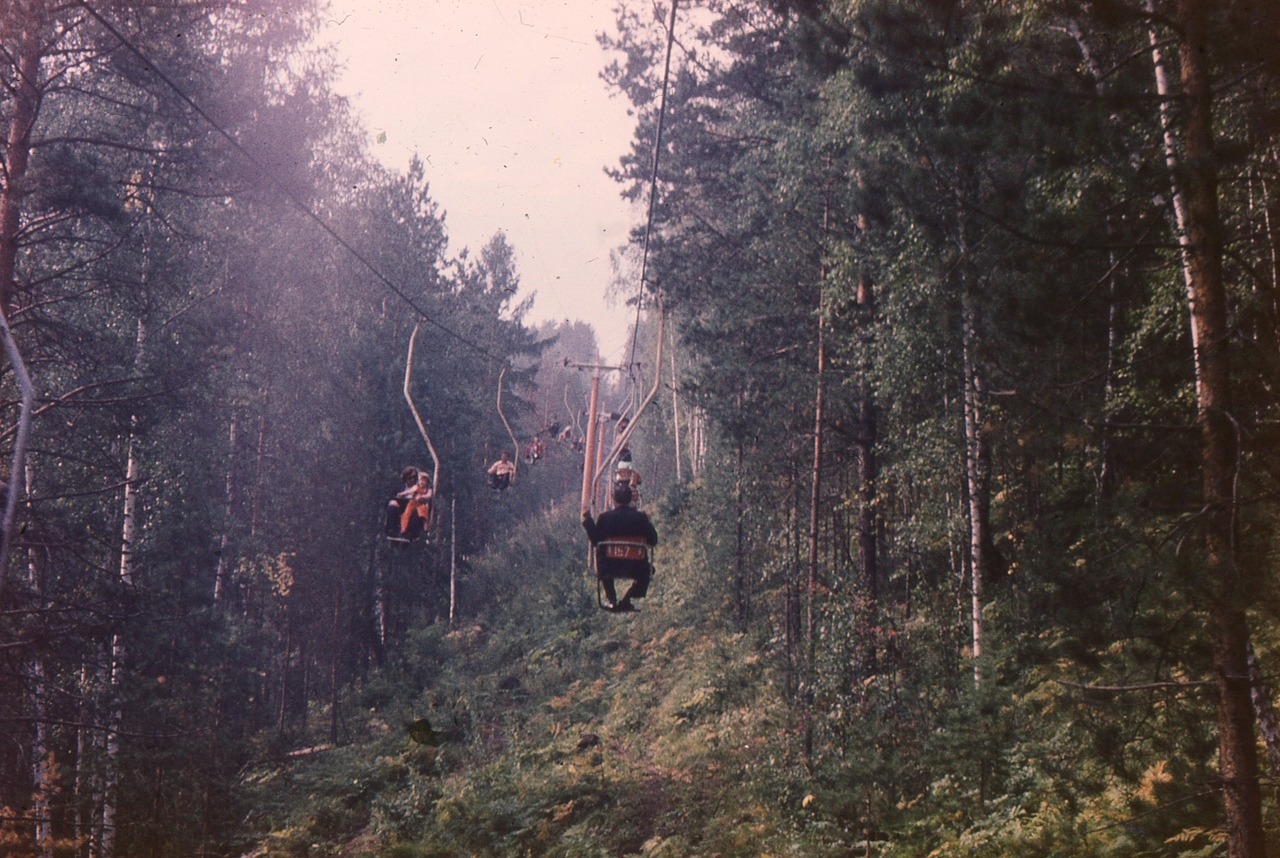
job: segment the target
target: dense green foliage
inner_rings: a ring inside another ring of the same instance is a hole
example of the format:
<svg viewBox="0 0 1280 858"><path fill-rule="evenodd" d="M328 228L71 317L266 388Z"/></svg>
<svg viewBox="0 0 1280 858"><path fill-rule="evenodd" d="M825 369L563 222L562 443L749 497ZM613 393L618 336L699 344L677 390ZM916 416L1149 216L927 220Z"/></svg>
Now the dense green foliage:
<svg viewBox="0 0 1280 858"><path fill-rule="evenodd" d="M494 404L500 370L508 363L505 411L523 433L535 431L531 386L543 346L511 299L519 284L513 251L500 232L483 248L448 255L445 221L421 164L391 176L364 154L344 103L328 92L332 60L309 47L318 12L313 4L96 4L92 9L33 0L0 9L6 137L0 306L37 392L24 464L4 475L18 489L18 524L9 565L0 579L0 733L0 826L5 854L228 854L248 807L237 780L245 765L315 726L312 711L386 658L420 616L448 615L448 588L421 588L421 577L448 577L451 552L433 545L411 562L384 557L382 513L403 464L434 465L401 393L410 331L421 321L411 393L440 455L438 528L465 559L507 524L546 505L535 490L496 506L484 486L484 464L511 445ZM3 409L6 454L12 454L20 405L7 361ZM332 718L321 729L334 742L341 726Z"/></svg>
<svg viewBox="0 0 1280 858"><path fill-rule="evenodd" d="M631 366L607 387L604 412L628 413L655 390L631 442L662 541L655 591L638 616L598 612L576 517L580 456L557 442L500 498L484 488L482 468L502 450L554 425L583 432L587 377L565 363L595 361L592 331L580 324L524 326L515 251L503 237L454 253L424 163L392 176L368 159L344 104L330 93L331 60L308 47L320 11L311 3L80 4L17 0L0 8L0 119L7 130L0 200L0 316L17 352L5 353L0 433L18 514L0 584L0 850L16 856L321 855L502 855L1257 856L1280 845L1280 731L1266 690L1277 660L1275 376L1280 363L1279 17L1260 1L694 0L679 5L670 88L664 93L665 18L643 3L619 3L618 62L604 77L636 106L637 140L615 169L623 194L645 199L660 116L664 128L645 279L634 296L641 233L620 259L619 287L644 307ZM402 464L435 467L401 390L407 384L440 458L436 539L395 551L380 537L383 507ZM17 353L37 390L25 445Z"/></svg>
<svg viewBox="0 0 1280 858"><path fill-rule="evenodd" d="M721 482L719 519L735 540L724 562L725 600L740 607L738 627L775 646L811 775L853 808L870 807L887 840L925 853L1048 854L1214 852L1238 832L1214 810L1222 754L1264 753L1250 717L1243 749L1216 747L1233 681L1253 688L1258 718L1272 717L1262 681L1241 675L1250 635L1264 671L1273 662L1274 394L1276 303L1274 49L1256 41L1275 16L1256 3L1219 4L908 2L683 4L679 62L667 109L652 281L665 297L685 352L687 402L711 415L724 441L710 465ZM1229 371L1209 378L1187 314L1209 295L1177 243L1191 223L1186 198L1216 170L1226 334L1211 345ZM610 76L641 110L640 134L618 175L642 194L658 111L653 96L664 34L640 12L628 18L619 45L627 55ZM1205 56L1212 82L1212 169L1188 154L1197 128L1182 40L1198 13L1207 15ZM1215 473L1200 427L1227 420L1232 462ZM1229 483L1229 524L1220 526L1205 485ZM1212 631L1225 615L1249 628L1232 642ZM1275 795L1265 792L1265 827L1276 843Z"/></svg>

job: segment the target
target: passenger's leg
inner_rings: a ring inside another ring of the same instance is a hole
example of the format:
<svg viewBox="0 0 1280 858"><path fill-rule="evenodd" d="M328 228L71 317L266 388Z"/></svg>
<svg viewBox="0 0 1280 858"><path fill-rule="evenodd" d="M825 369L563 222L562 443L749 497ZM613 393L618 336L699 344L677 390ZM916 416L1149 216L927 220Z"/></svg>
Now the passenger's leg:
<svg viewBox="0 0 1280 858"><path fill-rule="evenodd" d="M398 536L401 530L400 521L404 508L402 503L397 499L393 499L388 503L384 528L386 536Z"/></svg>
<svg viewBox="0 0 1280 858"><path fill-rule="evenodd" d="M618 599L613 578L606 576L602 576L599 578L605 597L605 602L604 607L609 610L614 610L618 603Z"/></svg>
<svg viewBox="0 0 1280 858"><path fill-rule="evenodd" d="M626 593L618 604L619 609L624 610L633 610L632 599L646 597L651 575L650 571L637 575L631 584Z"/></svg>

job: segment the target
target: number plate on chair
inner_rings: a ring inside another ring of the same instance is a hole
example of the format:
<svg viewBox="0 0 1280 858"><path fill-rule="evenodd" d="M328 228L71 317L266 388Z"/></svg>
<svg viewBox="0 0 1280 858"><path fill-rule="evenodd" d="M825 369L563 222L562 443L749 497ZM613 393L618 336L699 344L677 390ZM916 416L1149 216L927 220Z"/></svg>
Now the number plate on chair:
<svg viewBox="0 0 1280 858"><path fill-rule="evenodd" d="M604 546L606 558L617 560L647 560L647 547L641 544L619 543L606 543Z"/></svg>

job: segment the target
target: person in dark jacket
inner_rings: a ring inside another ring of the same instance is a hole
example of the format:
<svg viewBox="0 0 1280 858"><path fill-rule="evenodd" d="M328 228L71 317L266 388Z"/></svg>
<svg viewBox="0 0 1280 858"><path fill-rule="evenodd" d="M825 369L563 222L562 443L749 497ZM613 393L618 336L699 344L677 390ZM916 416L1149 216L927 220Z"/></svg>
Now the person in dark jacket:
<svg viewBox="0 0 1280 858"><path fill-rule="evenodd" d="M658 539L656 531L647 514L631 507L632 493L630 486L624 483L615 484L613 492L614 507L593 520L589 510L583 510L582 523L591 543L595 547L597 575L605 594L604 608L618 612L637 610L631 600L646 595L653 571L648 556L648 548L656 546ZM614 582L616 578L627 578L633 581L626 594L619 601Z"/></svg>

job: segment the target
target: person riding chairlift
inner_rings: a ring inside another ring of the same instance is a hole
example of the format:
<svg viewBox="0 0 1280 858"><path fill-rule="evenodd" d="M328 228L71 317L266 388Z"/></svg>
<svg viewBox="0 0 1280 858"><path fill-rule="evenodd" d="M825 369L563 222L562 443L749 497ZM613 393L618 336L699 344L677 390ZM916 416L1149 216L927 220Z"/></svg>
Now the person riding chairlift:
<svg viewBox="0 0 1280 858"><path fill-rule="evenodd" d="M399 474L403 489L388 502L386 513L385 530L387 537L395 541L408 542L420 535L429 516L432 492L427 474L414 466L405 466Z"/></svg>
<svg viewBox="0 0 1280 858"><path fill-rule="evenodd" d="M491 465L487 471L491 489L501 492L509 488L512 476L516 473L515 463L511 461L509 452L504 450L500 453L500 458Z"/></svg>
<svg viewBox="0 0 1280 858"><path fill-rule="evenodd" d="M620 453L615 472L615 485L627 485L632 490L632 501L638 506L640 497L639 486L641 482L640 472L633 465L631 451L625 446Z"/></svg>
<svg viewBox="0 0 1280 858"><path fill-rule="evenodd" d="M596 574L605 597L600 606L611 612L624 612L637 610L631 600L646 596L652 573L648 550L658 543L656 530L646 514L630 506L632 498L631 488L626 483L616 483L612 495L615 506L593 520L589 510L582 511L582 524L596 553ZM617 595L614 580L618 578L626 578L634 581L620 600Z"/></svg>
<svg viewBox="0 0 1280 858"><path fill-rule="evenodd" d="M425 531L430 522L433 494L430 478L426 473L422 471L409 499L400 521L401 536L411 541L415 539Z"/></svg>

